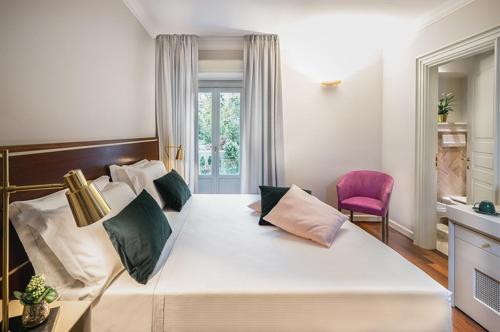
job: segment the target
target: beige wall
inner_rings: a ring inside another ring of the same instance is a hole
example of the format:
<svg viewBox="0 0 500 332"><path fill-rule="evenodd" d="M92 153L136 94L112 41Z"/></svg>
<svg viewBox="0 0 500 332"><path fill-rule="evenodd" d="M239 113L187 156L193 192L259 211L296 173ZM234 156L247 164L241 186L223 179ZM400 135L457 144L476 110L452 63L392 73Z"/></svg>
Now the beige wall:
<svg viewBox="0 0 500 332"><path fill-rule="evenodd" d="M384 50L383 78L382 164L383 169L395 177L395 189L392 197L391 208L391 219L413 231L415 227L415 221L413 216L414 200L415 123L415 86L416 58L420 56L484 31L500 25L500 0L477 0L422 30L412 39L408 38L407 42L393 43L393 47Z"/></svg>
<svg viewBox="0 0 500 332"><path fill-rule="evenodd" d="M140 137L155 135L154 103L154 41L120 0L81 0L75 1L53 0L36 1L20 0L13 1L1 0L0 8L0 145Z"/></svg>

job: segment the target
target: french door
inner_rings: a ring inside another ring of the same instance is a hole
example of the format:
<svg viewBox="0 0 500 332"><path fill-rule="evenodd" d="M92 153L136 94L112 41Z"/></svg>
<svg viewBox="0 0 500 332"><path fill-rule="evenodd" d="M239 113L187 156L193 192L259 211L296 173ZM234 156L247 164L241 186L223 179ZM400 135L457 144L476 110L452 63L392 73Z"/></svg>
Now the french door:
<svg viewBox="0 0 500 332"><path fill-rule="evenodd" d="M197 155L198 193L240 193L240 137L241 119L240 115L241 107L241 88L200 88L198 95L197 130Z"/></svg>

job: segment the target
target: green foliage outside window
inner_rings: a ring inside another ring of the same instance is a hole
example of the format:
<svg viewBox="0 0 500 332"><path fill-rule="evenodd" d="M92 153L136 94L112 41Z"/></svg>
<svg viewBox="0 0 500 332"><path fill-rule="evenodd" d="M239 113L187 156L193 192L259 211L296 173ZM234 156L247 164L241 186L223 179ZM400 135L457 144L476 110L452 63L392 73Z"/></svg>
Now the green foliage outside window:
<svg viewBox="0 0 500 332"><path fill-rule="evenodd" d="M239 175L240 146L240 93L226 92L222 92L220 96L219 104L220 108L220 123L219 134L220 138L219 147L219 155L220 161L219 170L219 174L224 175ZM200 92L198 96L198 148L199 170L199 175L210 175L212 171L212 93Z"/></svg>
<svg viewBox="0 0 500 332"><path fill-rule="evenodd" d="M235 175L239 174L240 144L240 93L222 93L220 99L220 139L221 161L221 166L220 173L227 175Z"/></svg>

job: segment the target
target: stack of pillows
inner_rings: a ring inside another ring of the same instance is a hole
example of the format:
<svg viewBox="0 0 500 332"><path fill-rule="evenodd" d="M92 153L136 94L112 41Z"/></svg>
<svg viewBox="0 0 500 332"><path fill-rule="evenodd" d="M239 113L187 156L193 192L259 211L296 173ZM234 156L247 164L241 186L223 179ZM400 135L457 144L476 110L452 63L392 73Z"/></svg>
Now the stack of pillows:
<svg viewBox="0 0 500 332"><path fill-rule="evenodd" d="M342 225L348 218L336 209L324 203L315 197L311 195L311 191L300 189L296 184L289 188L285 187L260 186L261 196L260 202L254 202L248 206L261 214L259 221L260 226L274 225L288 232L303 238L311 240L325 247L331 247L334 240L335 236Z"/></svg>
<svg viewBox="0 0 500 332"><path fill-rule="evenodd" d="M104 221L103 225L119 255L123 264L131 276L140 283L145 284L153 272L167 240L173 232L162 209L166 207L179 212L191 196L189 188L181 176L174 170L167 173L163 162L145 160L129 166L118 166L114 165L110 167L110 172L114 181L127 183L137 195L135 199L114 217Z"/></svg>
<svg viewBox="0 0 500 332"><path fill-rule="evenodd" d="M96 298L125 267L133 279L144 284L153 275L158 260L172 230L162 208L166 206L179 212L191 196L188 186L176 171L167 172L162 162L145 160L130 166L112 166L113 183L106 175L93 181L111 208L110 214L92 225L80 228L76 226L72 213L65 195L66 189L35 200L15 202L11 204L10 217L36 273L46 275L46 282L57 289L64 299Z"/></svg>

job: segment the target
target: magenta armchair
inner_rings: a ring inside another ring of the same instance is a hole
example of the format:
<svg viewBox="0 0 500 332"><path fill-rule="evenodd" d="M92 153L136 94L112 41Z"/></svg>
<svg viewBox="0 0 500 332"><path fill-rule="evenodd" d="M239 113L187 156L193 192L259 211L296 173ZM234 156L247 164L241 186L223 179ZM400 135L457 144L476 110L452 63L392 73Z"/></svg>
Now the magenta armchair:
<svg viewBox="0 0 500 332"><path fill-rule="evenodd" d="M350 210L351 220L353 222L353 212L359 212L382 217L382 241L387 243L388 235L389 203L394 181L391 176L381 172L375 171L362 170L358 171L353 171L346 174L342 177L337 185L338 205L339 210L345 209Z"/></svg>

